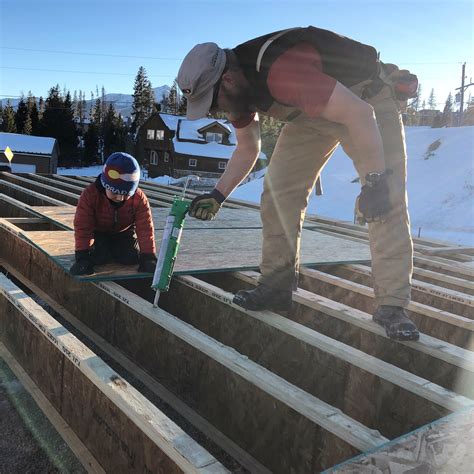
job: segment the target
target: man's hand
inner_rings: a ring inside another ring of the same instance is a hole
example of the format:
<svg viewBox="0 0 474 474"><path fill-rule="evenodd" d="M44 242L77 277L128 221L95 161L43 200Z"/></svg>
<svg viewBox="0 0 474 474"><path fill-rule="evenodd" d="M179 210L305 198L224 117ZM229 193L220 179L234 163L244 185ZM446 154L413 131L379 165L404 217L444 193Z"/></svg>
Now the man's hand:
<svg viewBox="0 0 474 474"><path fill-rule="evenodd" d="M94 273L94 267L93 262L88 250L84 250L80 251L75 251L75 262L70 269L70 273L75 276L84 275L89 275Z"/></svg>
<svg viewBox="0 0 474 474"><path fill-rule="evenodd" d="M390 202L389 191L387 180L387 172L380 174L368 174L366 178L366 183L362 188L360 193L356 200L356 212L362 221L368 222L383 221L384 216L393 208Z"/></svg>
<svg viewBox="0 0 474 474"><path fill-rule="evenodd" d="M226 199L224 195L216 189L214 189L209 193L208 193L195 197L191 203L189 211L189 215L198 219L205 220L213 220L220 209L222 204Z"/></svg>
<svg viewBox="0 0 474 474"><path fill-rule="evenodd" d="M152 253L141 253L139 256L139 263L138 272L149 273L154 273L156 268L157 260L156 256Z"/></svg>

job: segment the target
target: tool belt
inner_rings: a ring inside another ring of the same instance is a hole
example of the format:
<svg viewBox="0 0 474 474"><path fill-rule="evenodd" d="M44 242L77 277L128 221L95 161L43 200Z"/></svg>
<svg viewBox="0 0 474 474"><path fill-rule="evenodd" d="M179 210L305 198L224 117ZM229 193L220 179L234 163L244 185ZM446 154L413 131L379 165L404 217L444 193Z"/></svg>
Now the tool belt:
<svg viewBox="0 0 474 474"><path fill-rule="evenodd" d="M416 75L411 73L407 70L400 70L396 65L380 63L380 68L379 73L364 89L361 98L364 99L370 99L379 93L386 84L392 87L396 98L400 101L404 101L417 96L418 84L418 79Z"/></svg>

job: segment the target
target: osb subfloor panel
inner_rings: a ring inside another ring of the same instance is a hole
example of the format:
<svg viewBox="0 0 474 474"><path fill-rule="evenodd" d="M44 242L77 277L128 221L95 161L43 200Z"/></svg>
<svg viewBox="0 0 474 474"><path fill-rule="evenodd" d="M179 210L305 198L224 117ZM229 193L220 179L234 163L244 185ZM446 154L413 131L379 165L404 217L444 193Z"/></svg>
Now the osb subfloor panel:
<svg viewBox="0 0 474 474"><path fill-rule="evenodd" d="M179 251L174 270L175 274L186 274L257 269L260 263L262 238L260 229L184 229ZM369 248L366 244L346 240L309 230L302 230L301 261L303 265L313 266L318 264L366 262L370 260ZM74 259L74 231L32 231L22 233L24 237L53 259L67 271L72 264ZM127 278L140 278L147 275L136 273L137 265L129 266L110 264L96 267L97 273L80 279L93 280L111 280ZM158 230L155 234L157 245L161 242L163 230Z"/></svg>
<svg viewBox="0 0 474 474"><path fill-rule="evenodd" d="M474 407L461 412L450 415L389 443L381 449L357 457L345 463L324 472L326 473L364 474L401 473L469 473L474 472Z"/></svg>
<svg viewBox="0 0 474 474"><path fill-rule="evenodd" d="M232 209L222 208L216 219L212 221L203 221L198 219L187 217L185 221L185 229L200 229L251 228L262 228L259 211L250 209ZM34 206L35 211L51 220L59 223L73 229L73 222L76 208L68 206ZM170 210L170 208L152 208L152 211L155 230L163 229ZM311 228L315 227L315 223L309 223L304 226Z"/></svg>

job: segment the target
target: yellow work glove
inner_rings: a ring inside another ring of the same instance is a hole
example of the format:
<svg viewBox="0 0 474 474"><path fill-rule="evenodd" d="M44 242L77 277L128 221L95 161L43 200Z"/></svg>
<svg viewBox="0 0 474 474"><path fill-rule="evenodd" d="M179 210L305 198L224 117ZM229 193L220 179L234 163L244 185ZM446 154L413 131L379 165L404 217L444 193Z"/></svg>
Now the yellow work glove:
<svg viewBox="0 0 474 474"><path fill-rule="evenodd" d="M205 220L213 220L220 209L223 202L225 201L226 197L216 189L214 189L209 193L208 193L195 197L191 203L189 211L189 215L198 219Z"/></svg>

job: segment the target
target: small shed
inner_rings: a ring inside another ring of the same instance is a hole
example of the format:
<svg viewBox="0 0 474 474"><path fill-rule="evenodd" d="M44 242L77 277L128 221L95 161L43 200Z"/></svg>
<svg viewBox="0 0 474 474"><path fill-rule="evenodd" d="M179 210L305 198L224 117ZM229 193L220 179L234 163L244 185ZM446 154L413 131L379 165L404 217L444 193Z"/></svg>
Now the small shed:
<svg viewBox="0 0 474 474"><path fill-rule="evenodd" d="M8 147L13 153L13 157L10 164L12 172L21 173L32 173L55 174L57 170L59 147L56 139L49 137L43 137L12 133L0 132L0 164L8 164L9 162L4 152Z"/></svg>

